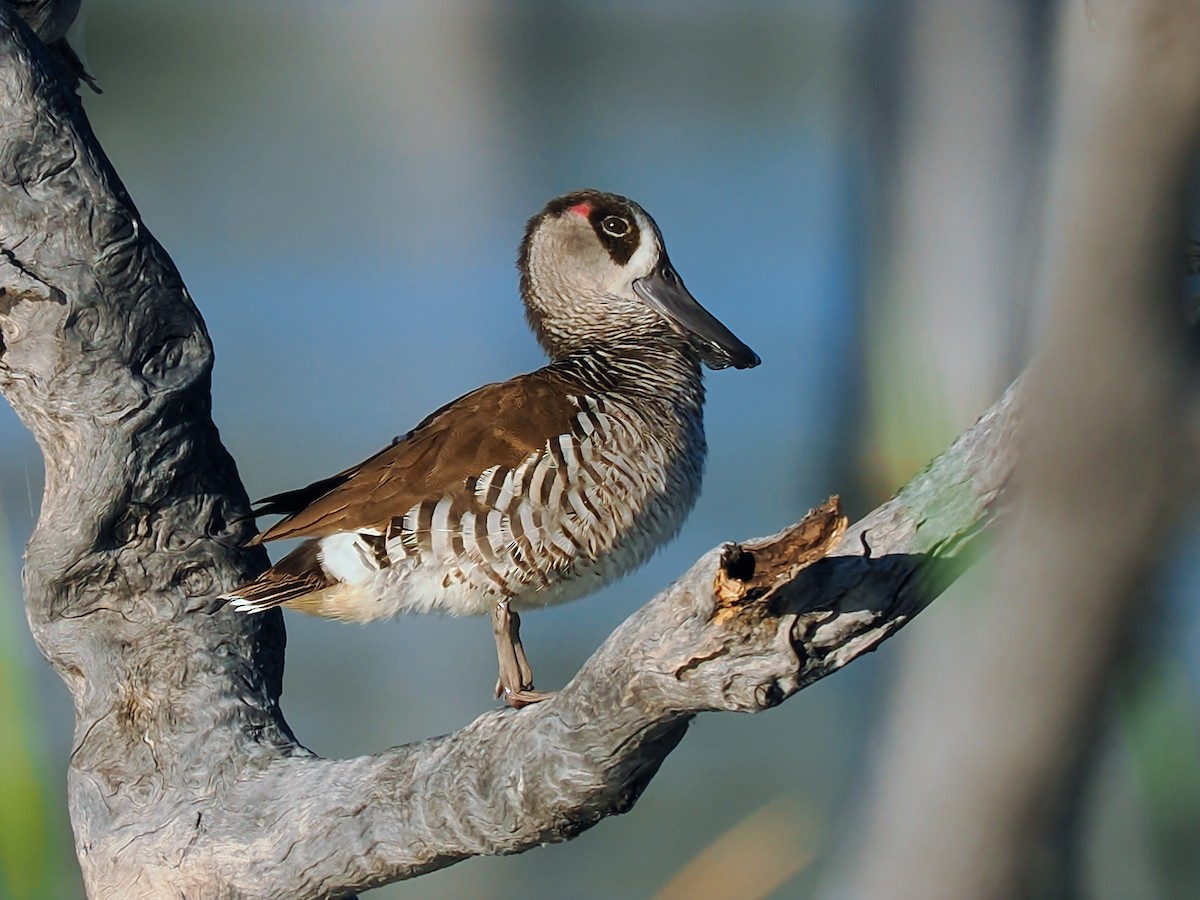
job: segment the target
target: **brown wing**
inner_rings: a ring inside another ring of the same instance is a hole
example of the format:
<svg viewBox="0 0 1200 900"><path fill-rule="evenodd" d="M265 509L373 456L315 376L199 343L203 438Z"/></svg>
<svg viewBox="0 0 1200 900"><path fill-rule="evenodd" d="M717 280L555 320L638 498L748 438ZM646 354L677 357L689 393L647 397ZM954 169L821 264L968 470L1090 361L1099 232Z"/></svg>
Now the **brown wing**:
<svg viewBox="0 0 1200 900"><path fill-rule="evenodd" d="M441 497L463 487L468 479L494 466L514 467L553 436L568 432L576 408L568 398L578 387L548 367L501 383L487 385L462 397L431 415L404 438L356 466L302 489L271 497L262 512L302 506L256 538L255 542L301 537L314 538L345 531L385 531L393 518L402 516L422 500Z"/></svg>
<svg viewBox="0 0 1200 900"><path fill-rule="evenodd" d="M221 596L231 601L236 610L257 612L272 608L320 591L334 583L321 566L318 556L318 546L316 541L306 541L256 578Z"/></svg>

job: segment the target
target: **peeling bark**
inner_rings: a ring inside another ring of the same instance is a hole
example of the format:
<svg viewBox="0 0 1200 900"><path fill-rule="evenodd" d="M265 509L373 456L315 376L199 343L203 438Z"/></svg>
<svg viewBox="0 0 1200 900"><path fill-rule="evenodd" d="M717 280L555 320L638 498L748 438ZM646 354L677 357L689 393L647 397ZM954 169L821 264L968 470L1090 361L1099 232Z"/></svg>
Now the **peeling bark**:
<svg viewBox="0 0 1200 900"><path fill-rule="evenodd" d="M40 519L28 546L24 578L28 617L35 641L73 694L76 722L68 798L84 880L91 897L336 897L431 871L471 856L514 852L573 837L605 817L628 810L699 711L766 709L878 645L928 604L964 564L964 551L987 524L1010 471L1019 389L1012 388L995 408L891 501L848 529L835 503L772 539L715 549L618 628L559 695L529 709L491 711L452 735L349 760L322 760L296 742L279 709L285 633L279 612L244 617L213 603L214 595L266 566L262 549L245 548L247 497L210 417L211 346L202 321L168 255L149 233L100 147L74 94L58 81L44 49L5 2L0 4L0 389L35 436L45 457L47 477Z"/></svg>

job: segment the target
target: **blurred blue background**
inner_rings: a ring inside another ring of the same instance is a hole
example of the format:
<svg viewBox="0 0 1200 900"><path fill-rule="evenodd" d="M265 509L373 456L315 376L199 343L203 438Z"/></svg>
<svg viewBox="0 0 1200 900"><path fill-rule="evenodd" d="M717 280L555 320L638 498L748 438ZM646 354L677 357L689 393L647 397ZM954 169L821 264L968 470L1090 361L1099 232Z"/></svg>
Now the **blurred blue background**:
<svg viewBox="0 0 1200 900"><path fill-rule="evenodd" d="M105 92L85 99L95 130L151 229L173 256L205 318L215 346L214 417L253 497L295 487L356 462L461 392L543 364L520 311L513 260L525 220L553 195L588 185L633 196L657 218L677 266L695 295L763 357L760 369L711 374L707 417L710 451L705 492L680 537L642 570L599 595L525 618L523 634L543 688L564 684L618 623L716 543L771 533L836 491L857 515L884 497L989 404L1009 373L1001 363L961 410L929 387L948 379L940 369L906 383L864 361L898 352L879 334L880 308L895 285L881 264L881 185L895 174L889 154L904 130L887 107L897 5L860 2L370 2L85 0L87 60ZM740 855L744 890L722 896L810 897L863 792L867 750L903 637L767 715L701 717L630 815L606 821L576 841L510 858L474 860L371 897L651 897L713 843L751 833L772 848L773 863ZM325 756L351 756L454 730L488 708L496 666L487 622L419 617L358 629L290 614L284 712L301 741ZM31 645L18 602L20 550L36 519L42 461L32 440L6 406L0 410L0 498L5 526L0 638L0 792L9 826L0 889L9 896L80 896L62 787L73 727L68 694ZM899 394L904 408L936 407L938 415L906 420L909 444L889 432L871 398ZM1127 776L1109 801L1116 845L1141 814ZM999 196L1024 196L1028 185L1008 172L993 177ZM935 319L916 320L936 341L945 337Z"/></svg>

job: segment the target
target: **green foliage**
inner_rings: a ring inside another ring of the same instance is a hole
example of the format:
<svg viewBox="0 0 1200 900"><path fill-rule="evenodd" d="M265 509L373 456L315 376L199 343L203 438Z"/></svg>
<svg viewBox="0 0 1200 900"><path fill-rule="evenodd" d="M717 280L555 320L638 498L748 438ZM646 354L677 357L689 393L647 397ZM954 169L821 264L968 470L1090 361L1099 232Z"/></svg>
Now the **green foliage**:
<svg viewBox="0 0 1200 900"><path fill-rule="evenodd" d="M39 735L41 731L31 692L30 660L20 645L20 635L27 633L20 600L11 586L16 581L17 563L8 544L4 523L0 519L0 898L41 898L55 895L57 869L51 831L51 816L45 768L40 761Z"/></svg>
<svg viewBox="0 0 1200 900"><path fill-rule="evenodd" d="M1131 668L1134 673L1122 694L1120 711L1122 729L1144 811L1163 897L1194 897L1195 885L1200 882L1200 865L1194 852L1200 837L1200 726L1185 672L1179 663L1168 658L1158 665Z"/></svg>

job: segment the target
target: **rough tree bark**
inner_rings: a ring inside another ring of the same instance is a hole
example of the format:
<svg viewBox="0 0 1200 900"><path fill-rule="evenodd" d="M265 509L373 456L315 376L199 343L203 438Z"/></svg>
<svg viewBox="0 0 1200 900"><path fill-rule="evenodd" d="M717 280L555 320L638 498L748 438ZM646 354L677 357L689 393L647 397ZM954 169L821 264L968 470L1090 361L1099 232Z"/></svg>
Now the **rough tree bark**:
<svg viewBox="0 0 1200 900"><path fill-rule="evenodd" d="M266 564L261 549L245 550L247 497L210 417L211 347L201 319L167 254L150 235L92 133L76 97L58 79L44 49L5 2L0 6L0 389L36 437L46 460L46 485L39 521L25 554L26 605L34 639L75 699L76 729L68 777L70 809L84 881L92 897L335 897L430 871L474 855L508 853L573 837L607 815L627 811L699 711L768 708L872 649L919 612L954 576L975 536L987 525L1009 473L1020 389L1016 388L900 494L849 529L834 503L767 541L716 548L621 626L556 697L531 709L490 711L456 734L345 761L322 760L297 743L279 709L285 631L278 613L248 618L218 607L214 594Z"/></svg>

